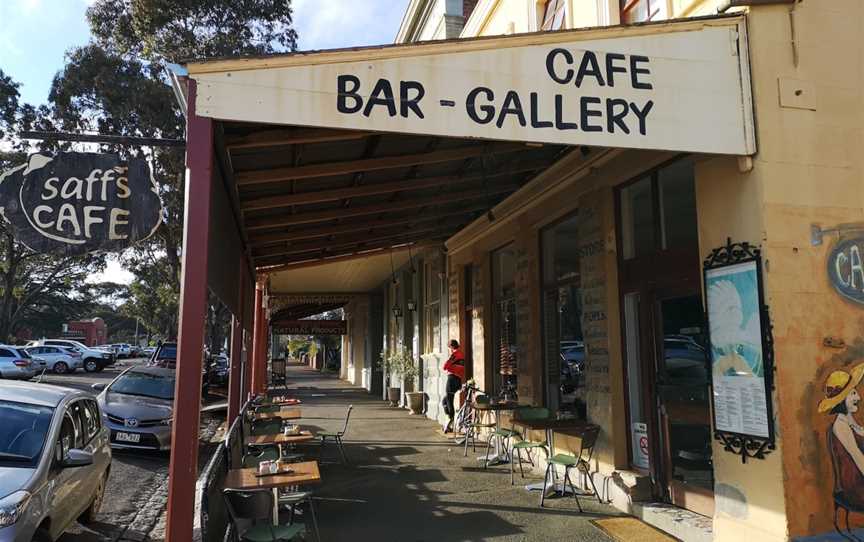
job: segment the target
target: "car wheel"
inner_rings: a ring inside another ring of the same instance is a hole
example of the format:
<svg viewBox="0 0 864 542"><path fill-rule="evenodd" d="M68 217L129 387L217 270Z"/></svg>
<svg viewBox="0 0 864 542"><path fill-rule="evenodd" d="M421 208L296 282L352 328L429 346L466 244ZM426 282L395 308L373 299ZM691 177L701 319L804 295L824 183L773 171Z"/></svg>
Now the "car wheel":
<svg viewBox="0 0 864 542"><path fill-rule="evenodd" d="M54 365L53 370L53 372L57 374L64 374L68 373L69 369L68 365L64 362L58 362Z"/></svg>
<svg viewBox="0 0 864 542"><path fill-rule="evenodd" d="M108 477L107 472L101 476L97 486L95 494L90 505L78 519L82 523L87 524L95 522L97 514L101 508L104 497L106 482Z"/></svg>
<svg viewBox="0 0 864 542"><path fill-rule="evenodd" d="M94 358L89 358L84 361L84 368L86 372L91 373L98 372L100 369L98 362Z"/></svg>

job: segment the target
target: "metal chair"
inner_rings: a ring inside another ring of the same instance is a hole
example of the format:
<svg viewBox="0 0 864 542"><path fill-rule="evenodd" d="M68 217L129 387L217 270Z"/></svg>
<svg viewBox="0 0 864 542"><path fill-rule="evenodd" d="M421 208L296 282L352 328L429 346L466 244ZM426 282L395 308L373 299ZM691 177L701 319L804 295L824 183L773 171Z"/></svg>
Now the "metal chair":
<svg viewBox="0 0 864 542"><path fill-rule="evenodd" d="M244 455L243 454L242 463L243 468L257 467L263 461L271 461L278 460L280 457L279 449L275 446L269 446L267 447L254 448Z"/></svg>
<svg viewBox="0 0 864 542"><path fill-rule="evenodd" d="M250 428L250 436L257 436L270 435L278 433L282 430L283 422L283 418L270 418L266 419L253 421Z"/></svg>
<svg viewBox="0 0 864 542"><path fill-rule="evenodd" d="M465 434L465 438L464 457L467 457L469 440L471 442L473 451L476 451L476 442L478 437L483 429L492 429L496 427L496 424L488 419L492 412L488 410L480 410L473 408L471 412L473 419L468 423ZM488 449L491 444L491 439L487 446L487 457L488 455ZM488 456L485 465L488 464Z"/></svg>
<svg viewBox="0 0 864 542"><path fill-rule="evenodd" d="M575 486L569 476L570 469L575 468L585 473L599 502L603 503L590 472L590 462L599 433L599 426L591 426L582 433L579 455L563 454L556 454L548 460L541 499L540 506L544 505L546 489L550 472L554 472L555 466L564 466L564 492L569 481L580 514L583 510L579 501Z"/></svg>
<svg viewBox="0 0 864 542"><path fill-rule="evenodd" d="M321 454L322 458L325 445L330 438L337 444L342 460L343 464L349 464L345 453L343 443L343 438L347 431L351 413L353 409L353 405L348 407L343 430L338 432L321 431L317 433L321 440Z"/></svg>
<svg viewBox="0 0 864 542"><path fill-rule="evenodd" d="M296 540L305 529L302 525L273 525L273 512L274 496L272 492L264 489L258 490L240 491L229 489L224 489L223 494L230 517L235 526L238 539L242 542L288 542Z"/></svg>
<svg viewBox="0 0 864 542"><path fill-rule="evenodd" d="M549 452L547 441L534 441L526 440L521 434L517 433L519 440L518 442L513 443L510 458L510 465L511 485L514 485L514 462L518 461L520 471L520 475L524 478L524 473L522 462L521 451L524 450L533 468L534 462L531 456L531 452L536 449L540 449L544 451L548 460ZM513 415L513 425L519 425L519 422L541 419L545 419L550 417L550 413L549 409L541 407L528 407L516 409Z"/></svg>
<svg viewBox="0 0 864 542"><path fill-rule="evenodd" d="M306 505L311 516L313 531L314 529L315 539L319 542L321 541L313 499L313 492L305 491L292 492L280 493L278 501L281 506L285 506L289 509L290 515L289 523L293 524L296 510L299 506Z"/></svg>

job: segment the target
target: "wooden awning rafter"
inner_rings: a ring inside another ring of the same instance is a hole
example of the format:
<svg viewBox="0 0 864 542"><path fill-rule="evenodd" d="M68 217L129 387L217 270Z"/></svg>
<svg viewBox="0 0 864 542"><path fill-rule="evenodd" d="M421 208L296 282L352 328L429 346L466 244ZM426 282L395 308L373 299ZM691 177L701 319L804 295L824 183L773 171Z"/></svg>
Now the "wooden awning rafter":
<svg viewBox="0 0 864 542"><path fill-rule="evenodd" d="M234 187L235 208L239 211L251 258L258 269L265 270L357 257L407 245L440 243L483 214L562 157L571 147L561 146L475 140L336 129L276 126L259 124L222 122L219 127L222 162Z"/></svg>

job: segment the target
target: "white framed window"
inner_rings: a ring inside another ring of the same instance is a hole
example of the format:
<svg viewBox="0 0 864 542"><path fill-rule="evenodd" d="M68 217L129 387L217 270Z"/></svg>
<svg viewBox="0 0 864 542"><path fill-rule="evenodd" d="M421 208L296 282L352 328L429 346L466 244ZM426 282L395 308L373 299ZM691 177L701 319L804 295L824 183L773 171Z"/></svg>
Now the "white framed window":
<svg viewBox="0 0 864 542"><path fill-rule="evenodd" d="M423 353L430 353L442 350L441 345L441 296L442 282L439 272L439 266L437 260L428 260L424 262L423 275Z"/></svg>
<svg viewBox="0 0 864 542"><path fill-rule="evenodd" d="M548 0L542 4L538 4L538 30L547 31L559 30L565 28L566 14L566 0Z"/></svg>

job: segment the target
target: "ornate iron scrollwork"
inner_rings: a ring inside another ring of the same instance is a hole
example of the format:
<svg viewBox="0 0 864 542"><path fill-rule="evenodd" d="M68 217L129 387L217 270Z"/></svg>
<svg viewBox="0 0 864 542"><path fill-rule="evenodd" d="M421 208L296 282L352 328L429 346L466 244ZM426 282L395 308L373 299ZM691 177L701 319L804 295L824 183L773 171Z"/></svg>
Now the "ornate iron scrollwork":
<svg viewBox="0 0 864 542"><path fill-rule="evenodd" d="M768 437L731 432L716 429L716 408L712 409L715 414L714 437L723 444L724 450L741 456L742 463L746 463L748 458L763 459L771 451L775 450L775 435L772 396L774 385L774 349L772 328L768 306L765 304L762 283L761 249L747 242L734 243L728 237L725 245L712 250L702 264L705 271L747 262L755 262L757 268L759 308L762 337L762 355L765 389L765 404L767 412ZM712 404L714 399L713 388L713 370L712 373Z"/></svg>

